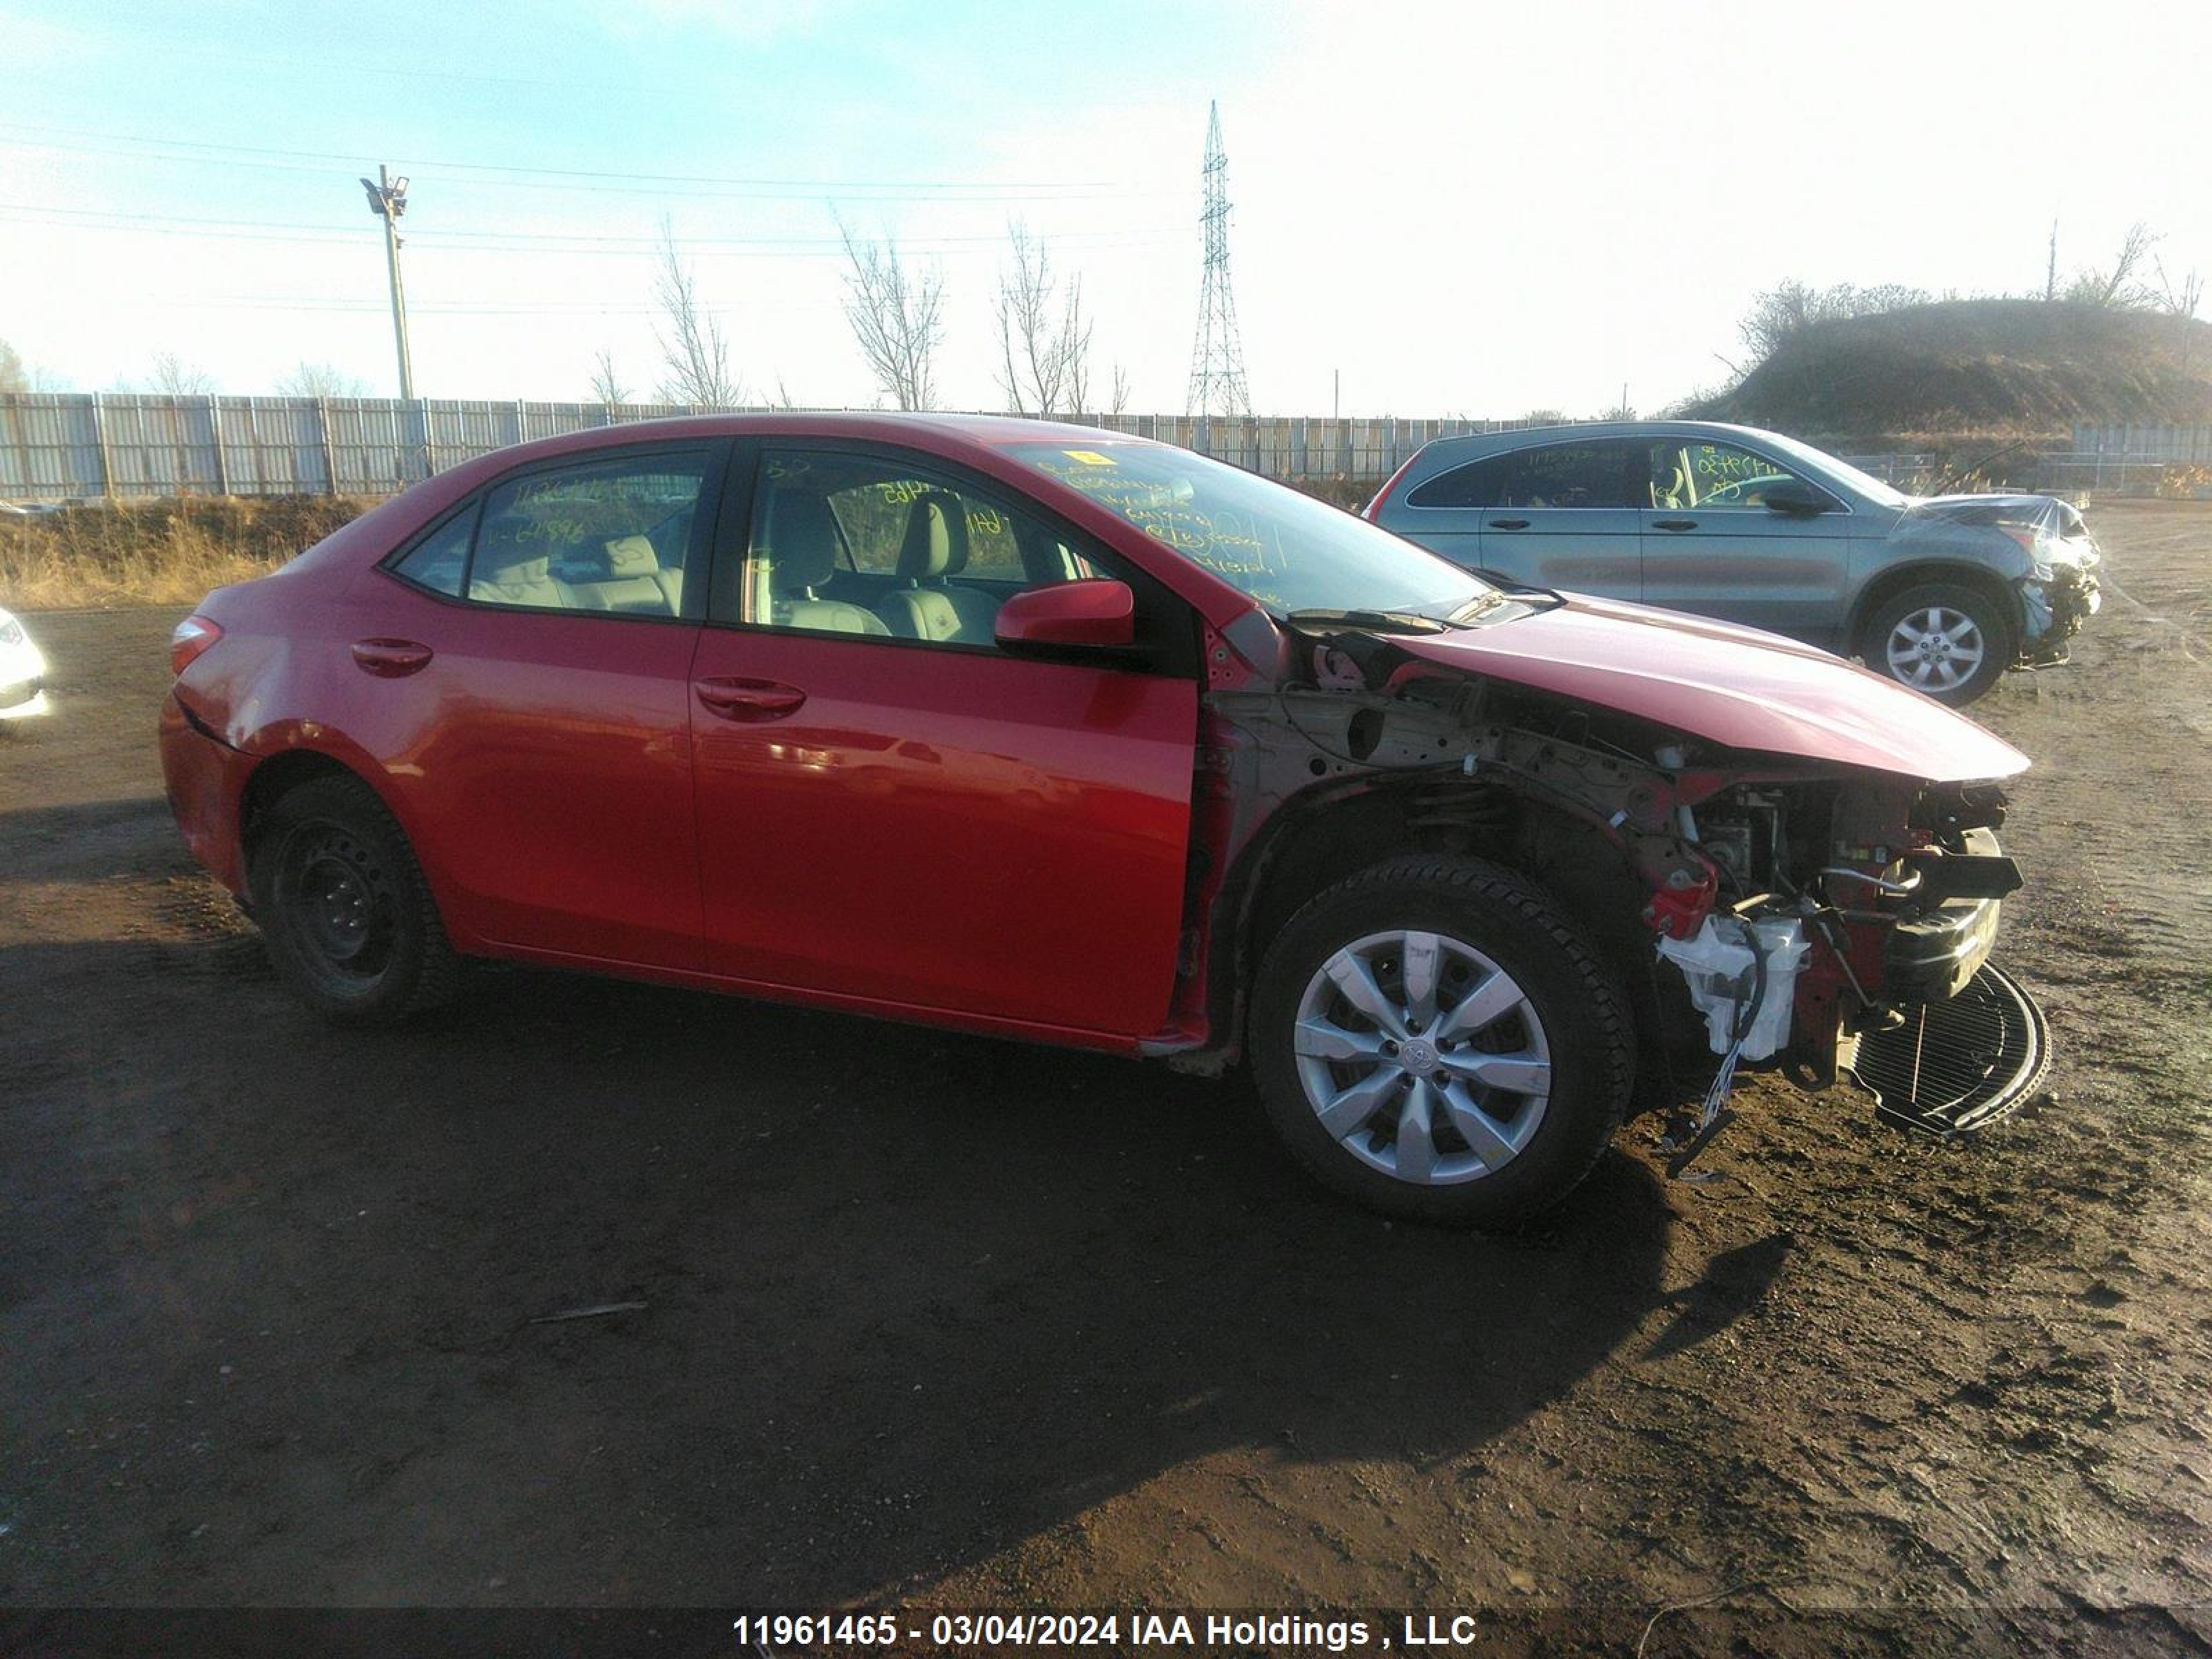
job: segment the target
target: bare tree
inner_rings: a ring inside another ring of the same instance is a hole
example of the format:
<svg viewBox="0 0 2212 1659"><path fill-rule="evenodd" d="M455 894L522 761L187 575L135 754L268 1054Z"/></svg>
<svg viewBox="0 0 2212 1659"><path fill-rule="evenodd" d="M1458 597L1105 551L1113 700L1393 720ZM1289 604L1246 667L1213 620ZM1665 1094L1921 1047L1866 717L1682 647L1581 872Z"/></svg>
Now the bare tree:
<svg viewBox="0 0 2212 1659"><path fill-rule="evenodd" d="M1001 272L994 311L1000 337L1000 363L997 379L1017 414L1046 416L1079 411L1087 400L1091 324L1082 310L1080 276L1070 279L1064 297L1051 266L1048 247L1018 219L1008 227L1012 267Z"/></svg>
<svg viewBox="0 0 2212 1659"><path fill-rule="evenodd" d="M911 275L901 258L895 240L887 236L882 243L859 242L840 219L839 227L848 263L843 311L878 386L902 410L927 410L933 405L933 354L942 340L943 277L935 267Z"/></svg>
<svg viewBox="0 0 2212 1659"><path fill-rule="evenodd" d="M1739 324L1739 334L1751 352L1750 365L1755 367L1794 334L1808 326L1856 317L1891 312L1929 302L1931 297L1927 291L1899 284L1881 284L1862 289L1845 283L1820 289L1792 278L1755 295L1751 307ZM1737 365L1728 363L1731 369L1741 374Z"/></svg>
<svg viewBox="0 0 2212 1659"><path fill-rule="evenodd" d="M778 374L772 405L776 410L791 411L798 410L800 406L789 392L782 376Z"/></svg>
<svg viewBox="0 0 2212 1659"><path fill-rule="evenodd" d="M2192 268L2176 283L2167 274L2161 261L2154 260L2159 286L2159 307L2169 314L2179 318L2193 319L2201 307L2205 281L2199 271Z"/></svg>
<svg viewBox="0 0 2212 1659"><path fill-rule="evenodd" d="M2140 220L2130 226L2110 267L2086 269L2077 273L2064 295L2069 301L2108 308L2131 308L2148 305L2156 296L2140 279L2141 269L2162 236Z"/></svg>
<svg viewBox="0 0 2212 1659"><path fill-rule="evenodd" d="M597 401L610 407L629 402L630 392L619 379L611 349L603 347L595 356L593 371L590 384L592 395Z"/></svg>
<svg viewBox="0 0 2212 1659"><path fill-rule="evenodd" d="M292 373L278 382L275 390L279 396L319 398L362 397L367 395L367 384L358 377L347 373L327 362L312 362L302 360Z"/></svg>
<svg viewBox="0 0 2212 1659"><path fill-rule="evenodd" d="M18 353L8 342L0 339L0 393L26 392L31 389L31 379Z"/></svg>
<svg viewBox="0 0 2212 1659"><path fill-rule="evenodd" d="M1112 368L1109 414L1118 416L1125 412L1130 400L1130 387L1126 368L1117 362Z"/></svg>
<svg viewBox="0 0 2212 1659"><path fill-rule="evenodd" d="M735 405L741 401L742 384L729 368L727 347L716 318L699 302L693 275L680 256L671 219L663 218L661 248L653 294L664 314L665 330L657 333L667 372L659 389L663 400L697 407L718 408Z"/></svg>
<svg viewBox="0 0 2212 1659"><path fill-rule="evenodd" d="M155 356L149 387L157 394L175 397L209 395L215 391L213 378L198 366L185 363L176 354L163 352Z"/></svg>

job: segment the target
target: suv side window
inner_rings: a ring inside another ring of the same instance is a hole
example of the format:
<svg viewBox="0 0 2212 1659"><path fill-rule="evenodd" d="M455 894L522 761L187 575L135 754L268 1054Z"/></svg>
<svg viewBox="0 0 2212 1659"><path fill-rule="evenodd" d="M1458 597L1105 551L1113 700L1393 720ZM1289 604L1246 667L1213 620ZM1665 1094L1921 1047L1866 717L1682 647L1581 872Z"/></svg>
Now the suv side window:
<svg viewBox="0 0 2212 1659"><path fill-rule="evenodd" d="M1443 508L1480 508L1502 505L1510 455L1497 455L1470 462L1433 477L1412 490L1406 499L1409 507Z"/></svg>
<svg viewBox="0 0 2212 1659"><path fill-rule="evenodd" d="M607 611L666 617L679 615L684 576L701 493L709 466L706 453L659 452L596 459L526 472L493 486L483 497L468 564L464 597L475 603L533 609Z"/></svg>
<svg viewBox="0 0 2212 1659"><path fill-rule="evenodd" d="M1778 483L1805 482L1782 464L1740 446L1698 440L1668 439L1654 441L1650 451L1650 506L1660 509L1715 511L1734 508L1763 510L1766 490Z"/></svg>
<svg viewBox="0 0 2212 1659"><path fill-rule="evenodd" d="M1632 508L1643 506L1639 447L1625 440L1597 440L1556 443L1515 452L1509 456L1501 507L1562 509Z"/></svg>
<svg viewBox="0 0 2212 1659"><path fill-rule="evenodd" d="M1077 547L1036 517L973 485L918 468L902 456L829 451L771 450L763 455L742 585L744 620L771 628L898 638L927 644L994 648L997 610L1007 597L1027 587L1084 579L1100 574Z"/></svg>

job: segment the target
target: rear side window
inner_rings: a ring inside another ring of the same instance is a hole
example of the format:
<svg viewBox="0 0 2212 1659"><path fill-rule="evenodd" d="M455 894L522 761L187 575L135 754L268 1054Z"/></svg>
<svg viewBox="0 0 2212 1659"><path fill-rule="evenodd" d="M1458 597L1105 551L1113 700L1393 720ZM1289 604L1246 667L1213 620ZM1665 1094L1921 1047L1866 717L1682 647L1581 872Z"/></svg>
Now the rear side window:
<svg viewBox="0 0 2212 1659"><path fill-rule="evenodd" d="M477 514L477 504L474 502L448 520L391 568L394 573L419 586L453 598L462 593L468 556Z"/></svg>
<svg viewBox="0 0 2212 1659"><path fill-rule="evenodd" d="M1462 508L1503 506L1505 476L1511 456L1492 456L1445 471L1416 487L1407 498L1407 505L1418 507Z"/></svg>
<svg viewBox="0 0 2212 1659"><path fill-rule="evenodd" d="M684 578L710 458L702 452L630 452L511 476L495 484L385 568L428 592L472 603L507 608L597 611L662 617L681 616Z"/></svg>
<svg viewBox="0 0 2212 1659"><path fill-rule="evenodd" d="M1475 461L1428 481L1408 495L1408 504L1415 507L1580 509L1639 507L1647 494L1646 457L1640 447L1625 440L1595 440L1539 446Z"/></svg>

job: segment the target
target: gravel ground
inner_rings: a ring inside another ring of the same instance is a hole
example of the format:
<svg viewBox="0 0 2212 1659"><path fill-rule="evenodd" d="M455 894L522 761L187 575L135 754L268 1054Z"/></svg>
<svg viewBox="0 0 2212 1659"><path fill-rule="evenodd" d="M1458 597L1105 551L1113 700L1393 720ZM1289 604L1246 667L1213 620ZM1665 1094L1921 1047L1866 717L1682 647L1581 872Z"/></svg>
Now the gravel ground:
<svg viewBox="0 0 2212 1659"><path fill-rule="evenodd" d="M2212 1649L2212 1300L2203 1291L2212 1149L2212 510L2115 503L2094 513L2118 586L2068 670L2011 678L1976 712L2034 757L2005 837L2027 872L2000 956L2045 1002L2058 1045L2049 1096L1974 1143L1938 1147L1874 1125L1863 1098L1750 1084L1700 1185L1668 1184L1643 1125L1538 1235L1504 1242L1392 1226L1316 1194L1275 1151L1238 1091L1119 1063L660 989L517 971L488 973L462 1007L398 1034L319 1026L276 990L249 928L182 854L163 805L151 732L173 611L34 616L54 666L57 715L0 742L0 1603L804 1607L889 1597L987 1605L1485 1607L1625 1619L1711 1595L1747 1617L1843 1609L1881 1647L1914 1620L2051 1649L2105 1632L2122 1645ZM641 1308L560 1323L543 1316L613 1302Z"/></svg>

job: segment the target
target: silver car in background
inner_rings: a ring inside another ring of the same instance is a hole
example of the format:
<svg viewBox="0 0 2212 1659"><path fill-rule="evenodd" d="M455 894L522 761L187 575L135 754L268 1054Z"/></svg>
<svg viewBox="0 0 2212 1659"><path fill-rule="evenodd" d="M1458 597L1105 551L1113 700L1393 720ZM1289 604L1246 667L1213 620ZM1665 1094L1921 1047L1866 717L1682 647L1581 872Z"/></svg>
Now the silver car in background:
<svg viewBox="0 0 2212 1659"><path fill-rule="evenodd" d="M1364 515L1386 528L1505 583L1589 593L1712 617L1785 635L1849 656L1948 703L1964 704L1984 694L2008 667L2065 661L2068 641L2098 606L2100 555L2076 509L2052 496L1996 494L1913 497L1813 447L1771 432L1705 422L1606 422L1438 439L1424 447L1372 500Z"/></svg>
<svg viewBox="0 0 2212 1659"><path fill-rule="evenodd" d="M44 684L48 670L45 659L21 622L6 610L0 610L0 723L46 714L47 708Z"/></svg>

